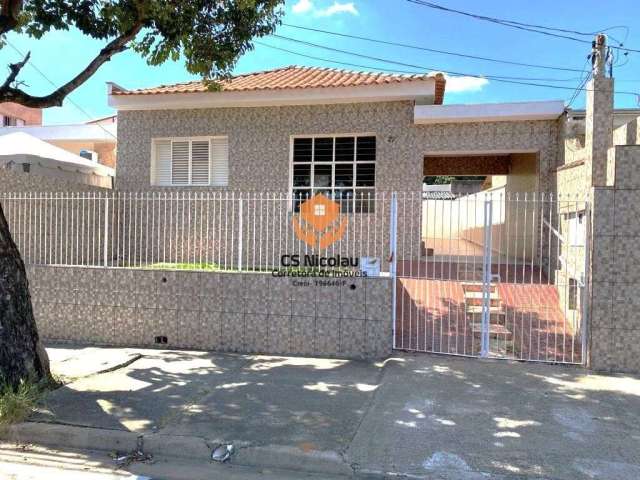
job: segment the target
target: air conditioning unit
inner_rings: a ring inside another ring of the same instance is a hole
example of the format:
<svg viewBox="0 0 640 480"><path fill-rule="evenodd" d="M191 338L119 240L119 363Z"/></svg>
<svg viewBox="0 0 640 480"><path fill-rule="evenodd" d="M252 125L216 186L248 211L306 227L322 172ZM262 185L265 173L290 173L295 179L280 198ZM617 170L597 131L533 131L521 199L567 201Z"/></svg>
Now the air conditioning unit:
<svg viewBox="0 0 640 480"><path fill-rule="evenodd" d="M89 150L83 149L82 151L81 149L79 155L84 158L90 160L94 162L98 162L98 156L97 152Z"/></svg>

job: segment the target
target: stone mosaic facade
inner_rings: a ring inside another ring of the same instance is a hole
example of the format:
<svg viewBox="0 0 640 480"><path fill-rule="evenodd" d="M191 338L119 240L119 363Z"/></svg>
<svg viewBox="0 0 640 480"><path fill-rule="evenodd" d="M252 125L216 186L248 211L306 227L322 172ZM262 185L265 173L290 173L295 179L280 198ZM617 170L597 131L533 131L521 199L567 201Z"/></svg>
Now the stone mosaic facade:
<svg viewBox="0 0 640 480"><path fill-rule="evenodd" d="M431 153L499 151L522 151L539 152L540 190L549 191L551 169L555 168L558 149L558 121L542 121L415 125L413 121L413 102L383 102L354 104L146 111L120 111L118 117L118 172L116 189L138 191L151 190L150 179L151 140L156 137L228 135L229 141L229 190L289 191L290 135L369 133L377 135L376 191L421 191L424 155Z"/></svg>
<svg viewBox="0 0 640 480"><path fill-rule="evenodd" d="M431 153L528 151L538 153L538 183L540 191L550 191L553 170L556 164L559 134L557 121L502 122L428 125L415 125L413 121L413 103L409 101L328 105L145 111L119 111L117 190L134 191L169 190L184 191L184 187L151 187L150 180L152 139L160 137L226 135L229 139L229 191L289 192L291 135L370 133L376 135L376 192L412 192L419 195L422 189L424 156ZM399 207L398 227L400 236L407 238L406 258L416 258L420 253L420 200L417 196L415 204ZM192 191L217 190L209 187L188 187ZM413 230L404 226L417 225Z"/></svg>
<svg viewBox="0 0 640 480"><path fill-rule="evenodd" d="M616 146L608 152L613 161L614 186L594 188L592 199L592 276L590 316L591 338L590 349L591 367L597 370L632 372L640 372L640 323L638 315L640 308L640 255L637 250L640 243L640 223L638 219L640 204L640 145Z"/></svg>
<svg viewBox="0 0 640 480"><path fill-rule="evenodd" d="M357 359L385 357L391 353L392 331L391 302L392 285L389 278L346 279L342 285L315 286L312 279L299 279L275 278L267 274L217 273L71 267L30 266L28 271L34 310L40 334L47 340L108 345L196 349L230 352L322 356ZM167 344L156 344L156 337L166 337Z"/></svg>
<svg viewBox="0 0 640 480"><path fill-rule="evenodd" d="M598 186L612 185L607 180L607 157L609 148L613 145L613 98L614 80L597 74L586 86L586 93L587 113L585 121L585 148L587 152L586 161L587 174L589 178L589 185Z"/></svg>

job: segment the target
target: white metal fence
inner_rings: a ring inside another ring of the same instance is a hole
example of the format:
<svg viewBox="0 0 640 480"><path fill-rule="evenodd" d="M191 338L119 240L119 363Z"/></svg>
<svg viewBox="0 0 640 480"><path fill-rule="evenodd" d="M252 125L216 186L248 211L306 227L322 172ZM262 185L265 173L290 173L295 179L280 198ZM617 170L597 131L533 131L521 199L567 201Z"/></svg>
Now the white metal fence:
<svg viewBox="0 0 640 480"><path fill-rule="evenodd" d="M296 224L307 227L300 215L299 204L306 199L279 192L133 192L35 193L3 194L0 198L14 238L27 264L72 265L149 268L183 268L207 270L263 270L281 265L283 255L309 255L389 258L389 215L390 193L365 194L356 199L336 199L341 211L339 220L344 223L344 232L338 240L324 248L314 248L301 240L295 231Z"/></svg>
<svg viewBox="0 0 640 480"><path fill-rule="evenodd" d="M407 232L420 229L420 238L410 235L398 236L397 295L395 347L400 349L468 356L487 356L535 361L582 363L585 357L586 339L586 304L582 300L586 292L588 273L588 204L583 198L542 193L513 193L499 189L451 200L424 200L420 215L399 215L397 230ZM415 206L411 197L399 194L398 211Z"/></svg>
<svg viewBox="0 0 640 480"><path fill-rule="evenodd" d="M421 192L368 193L357 199L337 199L340 213L336 221L344 228L336 241L323 248L306 244L295 231L308 226L298 211L302 199L281 192L112 192L3 194L0 198L14 237L27 264L74 265L144 268L186 268L196 270L262 271L278 267L323 268L313 262L320 257L374 257L381 261L381 270L394 278L394 347L399 349L470 356L488 356L535 361L582 363L586 355L586 295L588 272L588 204L584 199L540 193L511 194L503 189L449 200L423 200ZM292 255L311 258L311 263L289 264Z"/></svg>

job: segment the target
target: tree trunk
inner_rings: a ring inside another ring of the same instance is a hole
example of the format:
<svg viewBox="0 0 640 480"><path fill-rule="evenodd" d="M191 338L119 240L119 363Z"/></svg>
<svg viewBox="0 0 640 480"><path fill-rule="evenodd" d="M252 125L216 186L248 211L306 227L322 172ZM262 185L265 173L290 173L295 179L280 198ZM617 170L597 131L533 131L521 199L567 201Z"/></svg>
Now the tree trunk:
<svg viewBox="0 0 640 480"><path fill-rule="evenodd" d="M50 374L46 352L40 343L33 312L24 262L12 237L0 203L0 378L0 383L6 383L16 388L21 380L26 379L37 381L49 378Z"/></svg>

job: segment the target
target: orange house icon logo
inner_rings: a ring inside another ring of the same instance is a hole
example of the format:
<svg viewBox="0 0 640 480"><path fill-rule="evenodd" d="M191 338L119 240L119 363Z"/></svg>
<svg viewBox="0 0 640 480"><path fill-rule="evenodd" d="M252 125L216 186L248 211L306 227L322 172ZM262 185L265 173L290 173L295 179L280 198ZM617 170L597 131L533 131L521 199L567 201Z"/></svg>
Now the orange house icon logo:
<svg viewBox="0 0 640 480"><path fill-rule="evenodd" d="M342 238L346 230L347 222L340 214L340 205L321 194L316 194L315 196L307 200L301 204L299 216L294 216L292 220L294 231L297 237L311 247L321 249L326 248Z"/></svg>

